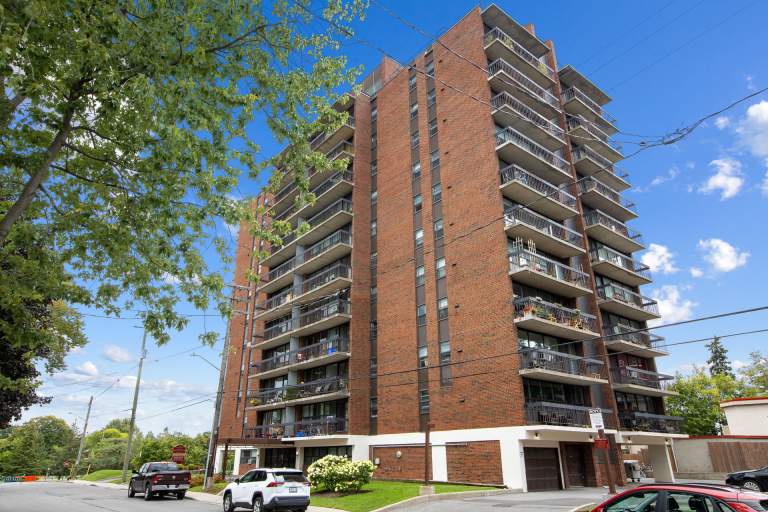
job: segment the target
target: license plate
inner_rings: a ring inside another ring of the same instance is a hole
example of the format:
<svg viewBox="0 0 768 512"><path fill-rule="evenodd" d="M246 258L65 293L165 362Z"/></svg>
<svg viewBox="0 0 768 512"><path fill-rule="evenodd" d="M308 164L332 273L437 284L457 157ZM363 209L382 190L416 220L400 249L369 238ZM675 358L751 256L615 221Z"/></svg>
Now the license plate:
<svg viewBox="0 0 768 512"><path fill-rule="evenodd" d="M298 491L299 490L295 487L290 487L289 490L290 493L297 493Z"/></svg>

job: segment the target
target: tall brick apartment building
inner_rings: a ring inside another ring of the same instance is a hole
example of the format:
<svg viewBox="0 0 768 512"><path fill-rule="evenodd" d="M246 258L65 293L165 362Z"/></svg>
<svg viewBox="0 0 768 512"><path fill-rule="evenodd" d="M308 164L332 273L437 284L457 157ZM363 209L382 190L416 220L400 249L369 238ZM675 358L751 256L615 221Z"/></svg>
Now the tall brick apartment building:
<svg viewBox="0 0 768 512"><path fill-rule="evenodd" d="M269 206L269 218L310 223L309 232L287 238L261 262L250 257L260 243L242 226L237 252L237 281L248 310L232 319L217 459L220 468L225 448L237 474L254 465L304 467L327 453L374 460L380 478L419 479L425 474L424 429L430 425L429 469L432 480L500 484L526 491L603 484L609 475L596 453L588 411L600 407L610 442L609 457L617 479L622 474L620 446L647 445L657 478L671 480L670 438L682 435L680 418L665 415L666 376L657 373L654 357L666 355L659 338L645 331L647 321L658 318L657 303L639 294L639 286L650 282L648 270L631 255L644 247L639 235L625 224L638 215L620 193L631 185L615 164L623 157L608 138L618 129L602 107L610 98L572 66L558 66L553 43L538 40L531 25L523 27L494 5L472 10L411 63L403 66L387 59L363 82L363 91L348 103L349 121L335 132L318 136L312 144L331 157L349 159L348 170L332 174L307 172L317 203L297 206L295 186L288 183L272 197L261 195L255 201ZM244 275L251 268L263 278L250 285Z"/></svg>

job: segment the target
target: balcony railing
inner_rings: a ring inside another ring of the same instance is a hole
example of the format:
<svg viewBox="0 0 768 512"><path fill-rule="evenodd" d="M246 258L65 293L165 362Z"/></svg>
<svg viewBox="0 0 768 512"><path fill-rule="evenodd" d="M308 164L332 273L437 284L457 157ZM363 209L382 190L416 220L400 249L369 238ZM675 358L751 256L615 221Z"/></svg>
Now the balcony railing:
<svg viewBox="0 0 768 512"><path fill-rule="evenodd" d="M281 238L281 243L273 245L270 250L270 254L274 254L283 248L295 241L297 237L296 232L292 231Z"/></svg>
<svg viewBox="0 0 768 512"><path fill-rule="evenodd" d="M633 240L639 244L643 244L641 234L629 228L623 223L604 213L598 210L592 210L585 213L584 217L586 226L597 225L601 225L628 238Z"/></svg>
<svg viewBox="0 0 768 512"><path fill-rule="evenodd" d="M322 132L315 136L310 142L311 147L315 148L323 142L332 135L336 130L328 132ZM354 128L355 124L355 120L353 116L349 115L347 119L340 127L345 126L345 125Z"/></svg>
<svg viewBox="0 0 768 512"><path fill-rule="evenodd" d="M284 437L285 429L285 424L275 423L277 424L259 425L252 427L246 427L243 431L243 437L247 439L280 439Z"/></svg>
<svg viewBox="0 0 768 512"><path fill-rule="evenodd" d="M511 142L541 159L545 161L549 164L564 172L568 172L568 163L562 158L541 146L511 127L507 127L496 132L496 144L499 146L507 142Z"/></svg>
<svg viewBox="0 0 768 512"><path fill-rule="evenodd" d="M309 247L304 252L301 258L302 263L310 260L326 251L330 248L338 244L344 244L351 245L352 241L351 235L348 231L339 230Z"/></svg>
<svg viewBox="0 0 768 512"><path fill-rule="evenodd" d="M516 83L515 85L519 86L532 96L547 104L555 109L560 110L559 101L555 96L529 78L523 73L503 59L500 58L495 60L489 65L488 71L489 77L498 72L503 72L512 78Z"/></svg>
<svg viewBox="0 0 768 512"><path fill-rule="evenodd" d="M298 349L285 352L267 359L251 364L251 374L261 373L285 367L320 359L338 353L349 352L349 339L337 336L327 340Z"/></svg>
<svg viewBox="0 0 768 512"><path fill-rule="evenodd" d="M351 213L352 211L352 201L342 198L333 203L306 221L312 228L338 213L344 211Z"/></svg>
<svg viewBox="0 0 768 512"><path fill-rule="evenodd" d="M623 254L608 247L603 246L590 249L590 257L593 264L603 262L607 262L631 272L635 273L649 280L651 279L650 271L648 266Z"/></svg>
<svg viewBox="0 0 768 512"><path fill-rule="evenodd" d="M607 341L614 339L619 339L624 340L636 345L643 346L648 348L662 350L663 348L662 342L665 338L646 332L639 332L631 327L618 324L604 327L603 334Z"/></svg>
<svg viewBox="0 0 768 512"><path fill-rule="evenodd" d="M560 203L570 208L576 208L576 198L564 190L532 174L515 164L512 164L500 170L501 182L504 185L512 181L518 181L539 192L543 195Z"/></svg>
<svg viewBox="0 0 768 512"><path fill-rule="evenodd" d="M673 376L636 368L623 366L625 367L615 367L611 368L611 373L614 384L634 385L661 390L667 390L674 380Z"/></svg>
<svg viewBox="0 0 768 512"><path fill-rule="evenodd" d="M268 405L334 393L347 390L347 379L339 376L306 383L262 390L256 393L248 395L248 404L252 406Z"/></svg>
<svg viewBox="0 0 768 512"><path fill-rule="evenodd" d="M344 171L336 172L327 179L309 191L316 197L319 197L341 181L353 181L353 173L349 169ZM284 220L298 212L308 205L308 203L299 206L295 204L274 217L273 220Z"/></svg>
<svg viewBox="0 0 768 512"><path fill-rule="evenodd" d="M569 116L567 120L568 131L581 127L596 138L601 140L606 143L608 143L609 135L599 128L593 123L588 121L582 117L578 116Z"/></svg>
<svg viewBox="0 0 768 512"><path fill-rule="evenodd" d="M295 258L292 258L274 268L270 270L267 277L267 281L272 281L285 274L289 272L295 268L297 262Z"/></svg>
<svg viewBox="0 0 768 512"><path fill-rule="evenodd" d="M307 420L285 425L286 437L302 437L325 436L339 434L348 432L348 418L327 417L326 419L311 420Z"/></svg>
<svg viewBox="0 0 768 512"><path fill-rule="evenodd" d="M352 154L354 151L354 145L348 141L342 141L326 153L327 160L333 160L343 153L347 153ZM298 188L294 182L291 182L278 191L274 196L273 203L277 203ZM309 171L309 176L314 176L319 170L314 168Z"/></svg>
<svg viewBox="0 0 768 512"><path fill-rule="evenodd" d="M585 288L589 288L589 275L581 271L535 253L523 247L518 247L509 253L510 271L529 270L550 276L552 278Z"/></svg>
<svg viewBox="0 0 768 512"><path fill-rule="evenodd" d="M537 112L518 100L513 96L506 92L502 92L491 98L492 106L496 109L507 107L519 116L534 124L554 137L563 140L564 133L562 129L554 123L550 121Z"/></svg>
<svg viewBox="0 0 768 512"><path fill-rule="evenodd" d="M266 300L262 304L257 305L257 309L261 310L266 311L270 310L287 303L293 298L293 288L289 288L279 294L272 297Z"/></svg>
<svg viewBox="0 0 768 512"><path fill-rule="evenodd" d="M523 318L532 316L575 328L597 332L597 321L596 317L582 312L576 309L572 309L556 304L550 303L535 297L521 297L514 300L515 318Z"/></svg>
<svg viewBox="0 0 768 512"><path fill-rule="evenodd" d="M525 402L526 423L529 425L539 425L566 426L588 428L592 427L589 414L590 408L576 405L547 402ZM616 424L611 410L602 409L603 420L606 428L611 429L616 428Z"/></svg>
<svg viewBox="0 0 768 512"><path fill-rule="evenodd" d="M579 187L582 194L595 190L594 191L603 196L629 210L636 213L635 204L621 197L620 193L609 187L593 177L587 177L579 181Z"/></svg>
<svg viewBox="0 0 768 512"><path fill-rule="evenodd" d="M546 64L537 58L498 27L495 27L485 34L485 44L488 45L495 39L497 39L508 48L543 74L553 80L557 79L555 71Z"/></svg>
<svg viewBox="0 0 768 512"><path fill-rule="evenodd" d="M613 173L613 163L609 160L588 147L583 145L572 150L573 160L576 163L583 159L590 159L600 166L602 172L608 172Z"/></svg>
<svg viewBox="0 0 768 512"><path fill-rule="evenodd" d="M595 102L586 94L577 88L575 87L566 88L562 93L564 103L573 99L578 99L584 103L589 108L601 117L611 124L615 124L616 120L611 116L605 112L603 108Z"/></svg>
<svg viewBox="0 0 768 512"><path fill-rule="evenodd" d="M578 247L582 247L582 243L583 237L577 232L530 210L523 207L514 207L505 211L505 226L509 227L515 224L524 224L560 240L569 243Z"/></svg>
<svg viewBox="0 0 768 512"><path fill-rule="evenodd" d="M351 278L351 266L338 262L328 268L304 281L301 286L300 291L301 294L307 293L337 278Z"/></svg>
<svg viewBox="0 0 768 512"><path fill-rule="evenodd" d="M264 332L263 337L265 341L276 337L291 331L294 327L294 323L292 319L288 319L279 323L268 328Z"/></svg>
<svg viewBox="0 0 768 512"><path fill-rule="evenodd" d="M625 288L612 284L600 286L596 289L599 299L604 300L615 300L644 311L650 314L658 316L658 305L657 301L641 295Z"/></svg>
<svg viewBox="0 0 768 512"><path fill-rule="evenodd" d="M683 417L661 415L641 412L619 412L620 429L625 430L641 432L651 432L675 434L684 434Z"/></svg>
<svg viewBox="0 0 768 512"><path fill-rule="evenodd" d="M300 315L299 320L299 327L303 327L307 326L331 316L335 314L349 314L350 310L350 303L348 300L340 299L334 299L319 306L305 312Z"/></svg>
<svg viewBox="0 0 768 512"><path fill-rule="evenodd" d="M551 371L584 377L597 378L605 378L604 367L604 362L599 360L586 358L546 349L521 349L520 356L521 369L538 369Z"/></svg>

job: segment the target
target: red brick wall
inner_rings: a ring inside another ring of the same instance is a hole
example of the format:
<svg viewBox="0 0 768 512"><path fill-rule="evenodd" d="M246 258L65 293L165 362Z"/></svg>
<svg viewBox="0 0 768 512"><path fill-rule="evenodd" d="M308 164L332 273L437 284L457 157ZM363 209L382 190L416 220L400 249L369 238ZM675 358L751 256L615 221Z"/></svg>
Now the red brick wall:
<svg viewBox="0 0 768 512"><path fill-rule="evenodd" d="M389 479L416 480L423 480L424 476L424 446L403 446L385 447L373 446L371 449L371 460L379 459L379 464L374 474L374 478ZM401 452L401 457L397 458L396 453Z"/></svg>
<svg viewBox="0 0 768 512"><path fill-rule="evenodd" d="M453 482L480 483L484 484L503 485L500 446L499 441L481 441L456 444L450 444L446 446L448 480Z"/></svg>

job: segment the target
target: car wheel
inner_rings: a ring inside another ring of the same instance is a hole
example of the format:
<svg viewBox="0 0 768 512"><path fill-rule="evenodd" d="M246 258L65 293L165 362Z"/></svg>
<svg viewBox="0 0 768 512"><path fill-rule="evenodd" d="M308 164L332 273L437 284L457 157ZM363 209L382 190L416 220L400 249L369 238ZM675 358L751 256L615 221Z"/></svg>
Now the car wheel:
<svg viewBox="0 0 768 512"><path fill-rule="evenodd" d="M144 495L144 500L147 501L151 500L152 498L152 493L150 484L147 484L145 488Z"/></svg>
<svg viewBox="0 0 768 512"><path fill-rule="evenodd" d="M757 481L751 479L747 479L742 483L741 487L748 490L757 492L761 492L761 490L760 486Z"/></svg>
<svg viewBox="0 0 768 512"><path fill-rule="evenodd" d="M181 491L176 493L176 496L178 500L183 500L185 497L185 491Z"/></svg>
<svg viewBox="0 0 768 512"><path fill-rule="evenodd" d="M135 491L132 483L129 483L128 492L128 496L129 498L133 498L135 495Z"/></svg>
<svg viewBox="0 0 768 512"><path fill-rule="evenodd" d="M253 503L252 512L262 512L263 510L263 499L262 497L257 495L253 499Z"/></svg>
<svg viewBox="0 0 768 512"><path fill-rule="evenodd" d="M224 495L223 502L223 508L224 512L233 512L234 508L232 502L231 494L229 492Z"/></svg>

